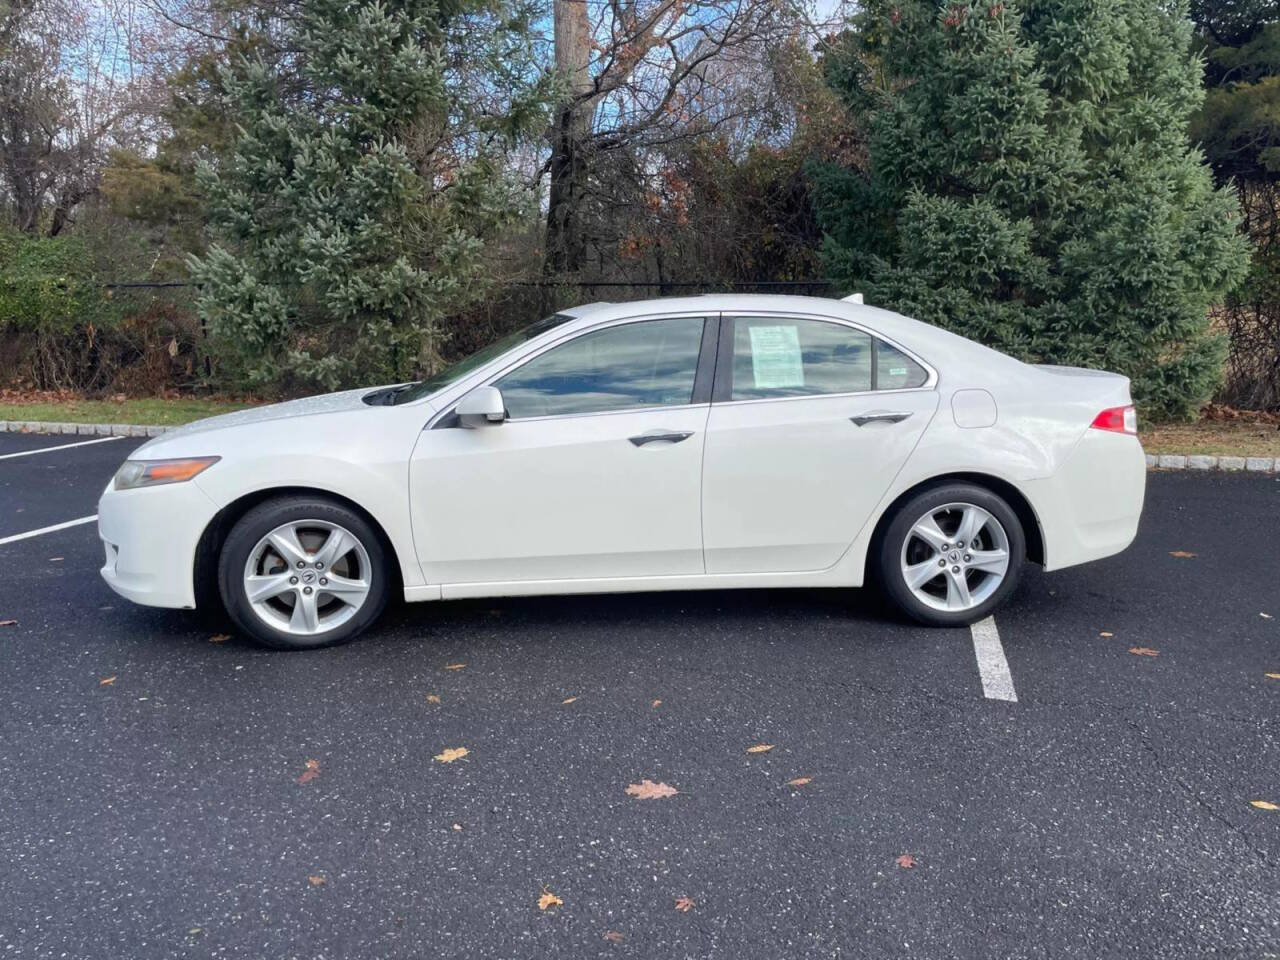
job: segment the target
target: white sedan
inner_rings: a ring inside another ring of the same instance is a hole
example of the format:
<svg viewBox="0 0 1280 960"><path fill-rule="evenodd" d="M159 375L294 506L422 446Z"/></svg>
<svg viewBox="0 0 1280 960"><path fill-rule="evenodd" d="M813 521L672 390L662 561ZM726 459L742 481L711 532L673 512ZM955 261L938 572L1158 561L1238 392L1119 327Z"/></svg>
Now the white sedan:
<svg viewBox="0 0 1280 960"><path fill-rule="evenodd" d="M319 396L206 419L152 439L121 467L99 502L99 529L107 558L101 574L116 592L137 603L182 609L219 599L244 632L276 648L314 648L350 639L373 624L394 591L411 601L491 596L757 587L857 587L874 578L906 615L930 625L955 626L982 619L1010 595L1026 560L1054 570L1118 553L1135 537L1144 497L1145 465L1126 377L1085 369L1029 365L927 324L859 303L799 297L723 295L584 306L539 321L422 382Z"/></svg>

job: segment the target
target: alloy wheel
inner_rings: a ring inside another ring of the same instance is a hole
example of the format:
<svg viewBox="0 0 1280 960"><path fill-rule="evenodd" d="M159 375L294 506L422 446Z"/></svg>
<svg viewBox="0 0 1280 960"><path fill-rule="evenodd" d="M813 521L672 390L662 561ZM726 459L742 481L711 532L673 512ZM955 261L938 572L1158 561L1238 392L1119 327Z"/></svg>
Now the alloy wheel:
<svg viewBox="0 0 1280 960"><path fill-rule="evenodd" d="M933 609L950 613L962 612L976 608L992 596L1004 580L1010 564L1009 537L999 520L987 510L971 503L953 502L931 508L912 524L902 545L900 562L903 581L917 599Z"/></svg>
<svg viewBox="0 0 1280 960"><path fill-rule="evenodd" d="M282 523L262 537L250 552L243 573L244 594L255 615L270 627L298 636L312 636L335 629L355 616L368 598L371 587L372 566L366 548L354 534L337 524L315 518Z"/></svg>

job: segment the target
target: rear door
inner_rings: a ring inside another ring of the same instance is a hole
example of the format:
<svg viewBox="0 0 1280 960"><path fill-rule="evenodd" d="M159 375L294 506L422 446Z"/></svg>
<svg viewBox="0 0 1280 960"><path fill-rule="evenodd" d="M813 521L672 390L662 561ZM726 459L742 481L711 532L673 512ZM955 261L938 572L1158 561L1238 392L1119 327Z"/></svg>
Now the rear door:
<svg viewBox="0 0 1280 960"><path fill-rule="evenodd" d="M936 375L925 362L851 324L829 319L782 316L724 316L704 452L702 518L707 573L822 571L837 562L862 527L915 446L937 408Z"/></svg>

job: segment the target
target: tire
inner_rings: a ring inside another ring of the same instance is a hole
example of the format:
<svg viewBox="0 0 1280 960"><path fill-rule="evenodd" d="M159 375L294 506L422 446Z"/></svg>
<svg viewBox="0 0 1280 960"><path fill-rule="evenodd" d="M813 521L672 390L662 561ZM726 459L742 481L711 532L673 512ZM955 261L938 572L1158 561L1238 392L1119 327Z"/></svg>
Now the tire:
<svg viewBox="0 0 1280 960"><path fill-rule="evenodd" d="M263 645L279 649L316 649L350 641L370 626L382 612L389 597L391 577L390 554L378 531L357 512L328 498L291 496L269 500L249 510L230 530L218 558L218 587L226 610L237 627ZM255 598L248 593L253 585Z"/></svg>
<svg viewBox="0 0 1280 960"><path fill-rule="evenodd" d="M876 571L887 597L907 616L926 625L945 627L964 626L985 618L1014 591L1025 560L1025 535L1016 514L1003 499L983 487L966 483L948 483L924 490L896 508L877 547ZM974 551L970 540L960 547L962 523L977 531L978 550ZM936 566L937 571L931 578L928 573ZM1000 554L1006 559L1001 571Z"/></svg>

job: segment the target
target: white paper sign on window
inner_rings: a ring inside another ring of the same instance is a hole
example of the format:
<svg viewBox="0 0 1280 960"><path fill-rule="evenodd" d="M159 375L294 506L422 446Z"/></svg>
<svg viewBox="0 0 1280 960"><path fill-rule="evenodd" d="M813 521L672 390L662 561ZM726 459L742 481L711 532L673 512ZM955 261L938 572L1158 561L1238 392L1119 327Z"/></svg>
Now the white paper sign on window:
<svg viewBox="0 0 1280 960"><path fill-rule="evenodd" d="M798 329L794 325L760 326L749 326L751 344L754 387L760 389L803 387L804 381L801 350L798 338Z"/></svg>

